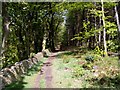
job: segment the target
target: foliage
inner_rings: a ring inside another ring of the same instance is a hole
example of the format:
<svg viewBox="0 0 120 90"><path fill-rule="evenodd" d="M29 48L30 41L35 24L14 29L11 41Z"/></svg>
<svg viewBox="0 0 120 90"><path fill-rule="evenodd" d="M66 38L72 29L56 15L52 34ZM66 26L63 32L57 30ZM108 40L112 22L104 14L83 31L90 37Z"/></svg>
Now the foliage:
<svg viewBox="0 0 120 90"><path fill-rule="evenodd" d="M50 48L50 49L54 50L57 45L61 42L62 35L64 31L63 27L61 28L63 20L63 10L61 6L63 4L59 3L51 2L50 3L38 2L34 3L26 2L21 2L19 3L6 3L6 7L7 16L9 16L10 20L9 30L10 32L6 41L6 48L5 46L6 53L4 53L5 57L3 61L5 61L6 64L4 65L3 63L3 67L6 67L6 65L12 64L16 62L16 61L20 61L28 58L31 57L31 53L36 53L42 51L42 42L45 35L46 33L46 39L47 37L46 44L46 48ZM8 63L7 61L12 62L12 63ZM63 29L63 31L60 30Z"/></svg>
<svg viewBox="0 0 120 90"><path fill-rule="evenodd" d="M90 56L86 56L85 59L87 62L93 62L94 61L94 57L89 55Z"/></svg>
<svg viewBox="0 0 120 90"><path fill-rule="evenodd" d="M102 55L103 54L103 50L98 47L100 46L96 46L96 48L94 50L97 55Z"/></svg>
<svg viewBox="0 0 120 90"><path fill-rule="evenodd" d="M101 7L101 3L97 2L95 3L87 2L89 3L81 2L76 2L78 3L70 2L66 3L48 2L37 2L33 3L25 2L21 2L17 3L7 3L7 7L5 7L7 14L6 16L9 16L10 20L9 30L10 32L6 41L4 57L2 57L4 63L2 67L6 67L8 65L14 64L14 63L28 58L34 56L31 54L35 53L43 51L42 50L42 45L44 37L46 37L46 44L45 48L48 48L52 50L50 51L55 51L55 47L56 48L61 45L61 47L66 48L64 47L72 46L76 47L77 46L81 47L84 46L89 48L84 50L80 50L76 53L70 54L71 55L75 55L78 57L83 57L80 55L84 54L87 62L90 62L102 60L101 57L104 54L103 49L104 44L103 41L103 24ZM118 50L118 43L117 39L118 35L116 22L114 17L113 17L115 12L114 11L113 6L114 8L115 3L110 3L108 6L108 3L104 3L105 24L106 34L106 38L108 50L109 51L117 52ZM94 49L94 54L92 55L93 54L86 56L85 52L89 49ZM63 63L67 64L68 63L72 61L66 57L68 56L64 56ZM92 64L87 63L85 66L92 68ZM80 53L78 55L78 52L82 52ZM4 36L0 37L3 38ZM108 12L113 12L111 13ZM0 33L1 35L1 30Z"/></svg>
<svg viewBox="0 0 120 90"><path fill-rule="evenodd" d="M8 48L10 49L7 49L6 53L5 51L6 58L2 59L5 60L4 62L3 60L3 66L9 66L10 64L10 66L16 62L20 61L19 60L18 57L17 53L18 55L18 52L15 46L9 46ZM8 61L6 61L6 60L7 60Z"/></svg>
<svg viewBox="0 0 120 90"><path fill-rule="evenodd" d="M84 70L81 65L75 65L77 66L73 67L73 77L75 78L79 78L84 75Z"/></svg>
<svg viewBox="0 0 120 90"><path fill-rule="evenodd" d="M108 50L110 51L117 52L118 48L118 46L116 42L112 40L108 40L107 42Z"/></svg>
<svg viewBox="0 0 120 90"><path fill-rule="evenodd" d="M102 39L103 35L102 32L103 34L103 28L102 17L101 19L102 15L101 7L100 3L96 3L90 4L89 2L89 4L91 7L88 6L86 7L85 8L83 3L83 7L82 9L83 9L85 13L82 15L85 15L84 17L80 17L80 18L84 18L80 20L82 20L82 22L79 21L79 24L78 22L79 18L78 15L81 15L77 10L78 13L76 13L73 11L69 10L69 15L67 20L70 21L66 24L71 24L71 27L67 26L70 27L67 29L71 32L73 30L75 32L72 37L70 37L72 41L69 42L76 42L87 43L85 44L89 47L87 48L96 48L96 46L99 46L100 51L98 50L97 54L104 54L106 53L102 51L103 47L104 47ZM108 13L113 11L110 10L115 6L116 3L110 3L110 5L109 5L106 3L104 3L104 10L105 8L104 12L105 16L104 20L105 20L106 37L106 41L110 42L117 41L114 39L117 39L118 35L116 22L114 18L113 19L114 14L112 13L113 14ZM117 48L115 47L118 47L117 43L114 42L115 49L114 47L114 49L109 45L110 43L108 45L108 50L111 51L116 52ZM69 20L70 16L73 19ZM82 11L83 10L79 10L82 14ZM88 10L85 9L88 8ZM73 28L72 30L70 29ZM79 30L78 28L79 26ZM77 17L74 17L75 16ZM74 25L75 24L77 25ZM93 43L95 44L92 44Z"/></svg>

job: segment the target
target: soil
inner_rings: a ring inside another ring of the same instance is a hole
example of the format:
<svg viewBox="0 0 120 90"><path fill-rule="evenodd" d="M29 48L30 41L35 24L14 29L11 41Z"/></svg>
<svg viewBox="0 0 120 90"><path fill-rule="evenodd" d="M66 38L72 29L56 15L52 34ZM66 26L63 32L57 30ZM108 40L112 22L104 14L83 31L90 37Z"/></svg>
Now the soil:
<svg viewBox="0 0 120 90"><path fill-rule="evenodd" d="M36 88L40 88L40 83L39 85L40 79L42 79L44 75L45 80L45 83L46 87L44 88L53 88L52 85L52 78L53 80L52 71L52 63L55 58L56 53L52 53L48 58L45 63L42 64L44 64L42 68L38 74L38 75L35 81L34 86Z"/></svg>

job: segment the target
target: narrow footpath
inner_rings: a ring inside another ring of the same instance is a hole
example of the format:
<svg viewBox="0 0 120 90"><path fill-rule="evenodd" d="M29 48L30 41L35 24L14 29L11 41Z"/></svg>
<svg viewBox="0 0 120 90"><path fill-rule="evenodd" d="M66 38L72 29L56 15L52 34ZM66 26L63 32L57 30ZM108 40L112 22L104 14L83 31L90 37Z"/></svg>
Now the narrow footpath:
<svg viewBox="0 0 120 90"><path fill-rule="evenodd" d="M35 80L34 87L37 88L41 88L40 84L40 80L43 79L44 76L45 82L45 88L53 88L52 83L53 78L52 71L52 66L53 64L52 63L55 58L56 53L52 53L48 58L45 63L42 64L44 64L37 76Z"/></svg>

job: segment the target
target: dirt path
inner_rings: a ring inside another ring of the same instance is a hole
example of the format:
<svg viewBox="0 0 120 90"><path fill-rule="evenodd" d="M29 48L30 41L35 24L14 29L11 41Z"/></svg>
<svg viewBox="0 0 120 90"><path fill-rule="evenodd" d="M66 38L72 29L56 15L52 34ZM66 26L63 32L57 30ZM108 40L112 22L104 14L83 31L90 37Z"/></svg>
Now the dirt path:
<svg viewBox="0 0 120 90"><path fill-rule="evenodd" d="M46 84L46 88L52 88L52 77L53 79L52 72L52 62L54 58L55 57L49 57L46 63L45 70L45 76Z"/></svg>
<svg viewBox="0 0 120 90"><path fill-rule="evenodd" d="M80 85L80 83L74 84L75 80L73 79L71 75L72 75L71 72L70 65L72 65L74 60L71 61L73 62L68 63L63 63L63 58L64 58L65 58L65 59L66 61L67 57L60 57L58 56L62 53L66 53L64 52L58 52L54 53L51 53L47 59L46 57L40 60L43 60L43 63L39 63L35 68L39 68L38 69L35 69L35 73L33 68L33 72L29 72L29 74L24 76L24 79L22 80L23 81L17 84L16 84L15 88L16 87L20 86L20 88L63 88L70 87L68 88L75 87L79 87Z"/></svg>
<svg viewBox="0 0 120 90"><path fill-rule="evenodd" d="M11 86L11 87L15 88L20 87L21 89L28 88L64 88L69 87L67 88L76 87L76 85L74 85L74 81L72 77L71 78L72 73L71 75L71 70L69 68L69 64L71 63L63 63L63 58L64 58L66 57L59 57L60 53L61 54L66 52L57 52L55 53L51 53L48 58L44 57L44 58L40 60L44 63L38 63L38 65L37 65L33 68L33 72L31 68L31 72L29 72L29 74L24 76L23 80L19 83L15 83L17 84L13 86L15 87ZM78 85L78 86L79 87L81 85ZM76 83L79 84L80 84L81 83ZM65 58L67 59L67 57Z"/></svg>
<svg viewBox="0 0 120 90"><path fill-rule="evenodd" d="M56 53L52 53L48 58L46 62L44 64L40 72L39 72L34 84L35 89L36 88L40 88L41 87L39 82L41 82L39 81L43 78L45 79L45 88L53 88L52 83L53 76L52 75L52 63L55 58ZM43 76L44 76L45 77L43 77Z"/></svg>

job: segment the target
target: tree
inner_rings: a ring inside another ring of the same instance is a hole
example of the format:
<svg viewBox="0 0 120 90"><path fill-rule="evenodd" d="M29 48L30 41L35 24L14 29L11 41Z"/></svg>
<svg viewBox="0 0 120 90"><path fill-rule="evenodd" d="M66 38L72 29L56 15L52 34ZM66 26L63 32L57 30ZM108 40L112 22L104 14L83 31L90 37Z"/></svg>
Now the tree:
<svg viewBox="0 0 120 90"><path fill-rule="evenodd" d="M106 39L106 35L105 22L105 18L104 11L104 7L103 0L101 0L102 8L102 15L103 27L103 34L104 46L104 55L107 56L107 50Z"/></svg>
<svg viewBox="0 0 120 90"><path fill-rule="evenodd" d="M3 2L2 6L2 10L3 12L2 11L3 23L3 32L2 45L3 50L5 48L5 44L7 37L9 33L9 23L10 25L9 18L7 12L7 3Z"/></svg>
<svg viewBox="0 0 120 90"><path fill-rule="evenodd" d="M115 6L115 14L117 23L118 29L118 40L119 46L118 51L119 61L120 63L120 23L118 13L117 6Z"/></svg>
<svg viewBox="0 0 120 90"><path fill-rule="evenodd" d="M5 67L19 61L21 61L30 57L31 53L37 53L42 51L42 47L44 50L44 46L43 48L42 45L44 37L46 37L46 42L45 47L51 49L51 51L55 51L55 42L57 42L57 38L58 34L60 31L60 26L63 21L62 15L62 11L60 6L59 3L51 3L53 2L47 3L42 2L38 3L39 2L31 3L25 2L21 2L19 3L5 3L3 6L3 20L4 24L3 38L3 43L2 45L6 51L4 54L5 56L4 60L1 60L5 62L6 63L2 66ZM9 30L10 32L9 36L8 37ZM9 24L9 28L7 27ZM11 23L8 23L9 22Z"/></svg>
<svg viewBox="0 0 120 90"><path fill-rule="evenodd" d="M95 2L97 3L90 2L86 3L82 2L73 3L73 2L68 3L46 2L40 2L30 3L26 2L14 3L7 3L3 5L3 22L4 26L2 40L3 40L3 44L2 45L5 51L4 54L5 57L3 61L5 62L4 67L8 65L14 64L16 62L29 58L31 55L31 53L36 53L40 52L48 47L51 51L55 51L56 47L59 43L63 48L67 48L68 46L72 46L77 47L84 46L89 49L95 49L97 46L102 52L102 50L105 52L104 55L107 56L107 52L111 51L116 53L117 49L117 26L119 27L119 20L117 15L117 25L114 17L114 12L117 12L117 10L113 8L115 6L111 5L115 3L103 3L103 0L100 1L102 2Z"/></svg>

